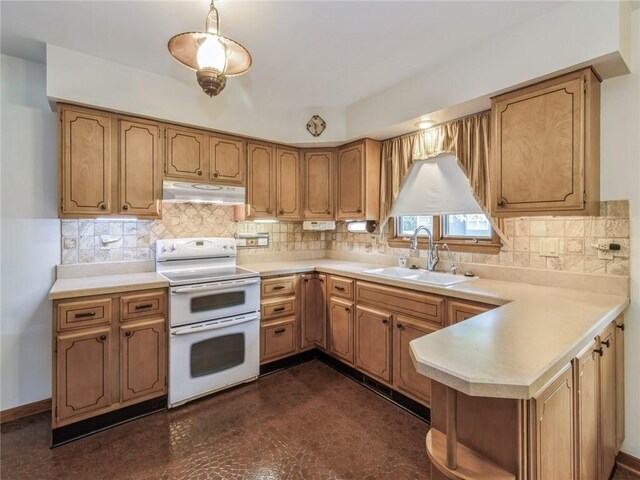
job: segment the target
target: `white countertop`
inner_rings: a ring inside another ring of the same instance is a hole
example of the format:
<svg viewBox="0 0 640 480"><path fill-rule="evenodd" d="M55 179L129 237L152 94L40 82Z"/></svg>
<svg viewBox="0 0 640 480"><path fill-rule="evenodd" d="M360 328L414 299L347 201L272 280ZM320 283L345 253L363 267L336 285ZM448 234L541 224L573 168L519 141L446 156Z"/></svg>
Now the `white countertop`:
<svg viewBox="0 0 640 480"><path fill-rule="evenodd" d="M244 267L260 272L262 276L281 275L317 271L453 297L477 301L502 306L458 324L443 329L415 340L411 344L412 353L418 372L437 381L469 395L521 399L529 399L550 380L610 322L626 309L629 303L629 297L596 293L570 289L538 286L529 284L482 279L475 279L448 287L434 287L405 280L386 278L362 272L379 266L336 260L315 260L244 264Z"/></svg>
<svg viewBox="0 0 640 480"><path fill-rule="evenodd" d="M142 273L133 273L58 279L54 284L50 290L48 296L50 300L106 294L116 293L135 290L144 290L158 288L165 288L169 286L168 280L163 276L155 272L144 272Z"/></svg>

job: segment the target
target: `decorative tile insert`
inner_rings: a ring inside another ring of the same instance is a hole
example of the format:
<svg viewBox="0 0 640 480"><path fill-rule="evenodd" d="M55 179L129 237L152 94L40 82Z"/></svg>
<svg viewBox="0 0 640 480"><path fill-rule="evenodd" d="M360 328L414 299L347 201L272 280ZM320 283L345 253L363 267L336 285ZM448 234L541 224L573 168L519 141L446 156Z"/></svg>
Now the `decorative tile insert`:
<svg viewBox="0 0 640 480"><path fill-rule="evenodd" d="M270 233L270 244L268 248L252 249L245 249L239 252L240 256L251 255L263 252L277 252L311 250L325 250L325 232L303 232L301 223L272 223L258 224L251 222L234 222L233 207L202 204L163 203L163 219L158 221L142 220L115 220L109 219L87 220L62 220L62 264L68 264L155 259L155 243L157 239L197 237L205 236L216 237L230 237L239 232L253 232Z"/></svg>

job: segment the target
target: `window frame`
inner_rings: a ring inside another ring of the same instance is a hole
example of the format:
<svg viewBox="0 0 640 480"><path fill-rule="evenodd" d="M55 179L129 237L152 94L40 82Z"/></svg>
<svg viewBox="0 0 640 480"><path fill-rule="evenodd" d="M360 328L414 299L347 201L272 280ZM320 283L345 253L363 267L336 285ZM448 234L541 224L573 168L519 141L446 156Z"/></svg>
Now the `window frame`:
<svg viewBox="0 0 640 480"><path fill-rule="evenodd" d="M499 237L493 228L491 230L491 238L486 238L473 239L465 237L444 236L444 215L433 215L433 244L442 246L445 242L452 251L472 253L495 254L499 254L502 245ZM387 242L391 247L398 248L409 248L411 243L411 238L398 234L397 229L398 217L391 217L388 223L389 233ZM418 249L428 249L428 240L423 237L418 237Z"/></svg>

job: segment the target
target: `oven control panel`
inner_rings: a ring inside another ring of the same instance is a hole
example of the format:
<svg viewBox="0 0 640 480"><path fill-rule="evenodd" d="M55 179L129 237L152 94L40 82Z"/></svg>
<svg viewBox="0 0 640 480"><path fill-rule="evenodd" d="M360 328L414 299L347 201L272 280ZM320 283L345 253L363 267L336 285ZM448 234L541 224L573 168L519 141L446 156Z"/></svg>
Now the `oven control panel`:
<svg viewBox="0 0 640 480"><path fill-rule="evenodd" d="M156 242L156 261L176 260L200 258L235 257L237 247L235 239L230 237L202 237L196 238L162 239Z"/></svg>

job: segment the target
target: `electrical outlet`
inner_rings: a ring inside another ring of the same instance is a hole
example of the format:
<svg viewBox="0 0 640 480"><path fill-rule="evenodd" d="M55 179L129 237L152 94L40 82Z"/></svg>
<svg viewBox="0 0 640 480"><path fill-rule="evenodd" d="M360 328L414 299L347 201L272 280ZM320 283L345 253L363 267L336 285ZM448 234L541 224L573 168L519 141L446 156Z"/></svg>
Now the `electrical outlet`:
<svg viewBox="0 0 640 480"><path fill-rule="evenodd" d="M610 250L606 250L598 249L598 259L611 260L613 260L614 256L614 252Z"/></svg>

